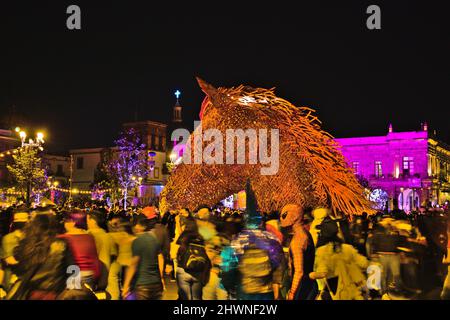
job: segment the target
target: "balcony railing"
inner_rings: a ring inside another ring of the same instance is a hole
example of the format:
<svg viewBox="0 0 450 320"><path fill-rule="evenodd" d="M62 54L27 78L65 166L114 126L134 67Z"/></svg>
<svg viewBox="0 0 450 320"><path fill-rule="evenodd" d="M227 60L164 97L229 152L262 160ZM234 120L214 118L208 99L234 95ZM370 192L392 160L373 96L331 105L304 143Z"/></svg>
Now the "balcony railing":
<svg viewBox="0 0 450 320"><path fill-rule="evenodd" d="M368 177L371 179L419 179L423 176L419 173L414 173L416 174L399 174L398 178L397 178L392 174L385 174L379 175L373 174Z"/></svg>

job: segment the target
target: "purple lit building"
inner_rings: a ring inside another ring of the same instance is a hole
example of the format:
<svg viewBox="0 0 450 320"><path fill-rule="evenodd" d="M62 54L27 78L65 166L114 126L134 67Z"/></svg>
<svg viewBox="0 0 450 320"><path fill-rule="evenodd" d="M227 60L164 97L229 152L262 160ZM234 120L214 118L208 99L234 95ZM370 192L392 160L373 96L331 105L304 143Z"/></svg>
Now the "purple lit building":
<svg viewBox="0 0 450 320"><path fill-rule="evenodd" d="M387 204L390 210L397 202L400 209L410 211L422 206L442 204L450 199L450 147L446 144L437 140L435 136L428 131L427 124L423 124L420 131L400 132L394 132L390 124L387 136L378 136L335 139L348 162L360 179L367 181L372 192L371 199L379 203L380 209Z"/></svg>

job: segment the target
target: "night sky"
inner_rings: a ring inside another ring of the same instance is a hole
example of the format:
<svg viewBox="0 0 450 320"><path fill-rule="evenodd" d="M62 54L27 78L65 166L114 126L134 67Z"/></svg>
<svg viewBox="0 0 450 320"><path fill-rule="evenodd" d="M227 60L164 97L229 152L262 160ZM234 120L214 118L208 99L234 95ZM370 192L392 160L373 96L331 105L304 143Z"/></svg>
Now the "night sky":
<svg viewBox="0 0 450 320"><path fill-rule="evenodd" d="M203 96L194 77L199 76L217 86L247 85L277 88L277 94L297 105L309 106L316 109L325 129L337 137L385 135L391 121L395 131L420 129L420 122L428 121L430 130L435 130L441 139L450 144L449 120L450 116L450 45L448 11L431 1L275 1L250 5L244 1L205 2L185 1L183 6L172 1L156 5L151 1L57 1L0 1L0 107L2 120L8 117L12 105L25 117L33 128L46 130L48 149L60 152L71 148L109 146L117 135L122 122L135 120L169 121L175 100L173 93L177 88L182 91L183 118L190 124L197 118ZM82 13L82 31L71 31L66 28L66 7L71 4L80 5ZM381 8L382 29L371 31L366 28L366 7L377 3Z"/></svg>

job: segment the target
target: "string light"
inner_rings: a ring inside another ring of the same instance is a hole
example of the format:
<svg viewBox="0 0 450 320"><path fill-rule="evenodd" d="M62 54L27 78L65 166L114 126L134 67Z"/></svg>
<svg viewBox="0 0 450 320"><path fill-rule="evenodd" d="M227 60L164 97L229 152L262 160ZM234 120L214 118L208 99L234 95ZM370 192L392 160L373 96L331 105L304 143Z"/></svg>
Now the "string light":
<svg viewBox="0 0 450 320"><path fill-rule="evenodd" d="M25 140L27 136L26 132L21 129L20 127L16 127L14 131L18 134L22 141L22 146L14 149L7 150L1 153L0 154L0 158L3 158L8 155L16 154L22 149L25 144L26 146ZM33 192L38 193L43 193L49 190L53 190L65 193L70 193L70 189L58 187L59 182L54 180L53 184L49 181L47 182L48 188L43 189L39 190L33 190ZM42 151L43 149L41 145L44 141L44 135L41 131L36 134L36 143L30 138L30 144L38 147ZM17 191L13 189L0 189L0 193L6 195L23 195L23 192ZM81 194L92 194L94 191L92 190L79 190L75 188L72 189L72 193ZM113 190L111 189L97 190L94 192L105 193L112 192ZM140 182L143 178L138 178Z"/></svg>
<svg viewBox="0 0 450 320"><path fill-rule="evenodd" d="M34 190L35 193L43 193L48 191L49 190L53 190L65 193L69 193L70 191L69 189L63 188L59 188L55 186L49 186L51 187L39 190ZM9 190L1 190L0 188L0 193L8 195L22 195L22 192ZM75 188L76 189L72 189L72 193L79 194L91 194L95 191L89 190L79 190ZM111 192L114 190L110 189L105 189L103 190L97 190L94 192L105 193ZM121 191L120 188L119 191Z"/></svg>

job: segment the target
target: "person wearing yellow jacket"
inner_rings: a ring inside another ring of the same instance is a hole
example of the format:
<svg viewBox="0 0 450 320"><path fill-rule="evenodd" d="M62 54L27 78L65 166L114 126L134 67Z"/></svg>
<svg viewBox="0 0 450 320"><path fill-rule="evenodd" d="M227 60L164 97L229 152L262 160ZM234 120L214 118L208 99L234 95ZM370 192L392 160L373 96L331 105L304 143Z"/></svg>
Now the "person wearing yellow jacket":
<svg viewBox="0 0 450 320"><path fill-rule="evenodd" d="M321 283L322 290L319 299L346 300L363 300L361 289L367 281L363 271L368 267L369 263L365 257L359 254L357 250L351 245L343 243L342 239L338 235L339 229L336 223L328 223L321 226L321 237L316 250L314 269L309 275L311 279L314 279Z"/></svg>
<svg viewBox="0 0 450 320"><path fill-rule="evenodd" d="M319 231L316 227L320 225L327 216L329 216L330 210L326 208L318 207L320 208L317 208L312 211L312 215L314 219L311 224L310 226L310 230L309 231L313 239L314 244L316 247L318 239L319 235Z"/></svg>

